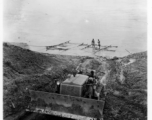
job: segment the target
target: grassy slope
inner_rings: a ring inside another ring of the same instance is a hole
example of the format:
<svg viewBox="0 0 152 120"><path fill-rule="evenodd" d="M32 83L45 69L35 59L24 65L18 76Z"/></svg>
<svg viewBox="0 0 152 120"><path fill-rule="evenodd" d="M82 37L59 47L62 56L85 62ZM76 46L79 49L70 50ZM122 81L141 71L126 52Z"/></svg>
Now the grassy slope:
<svg viewBox="0 0 152 120"><path fill-rule="evenodd" d="M26 94L26 89L31 89L48 91L53 92L56 88L52 87L54 83L55 85L54 79L63 80L65 79L67 74L71 72L71 69L75 67L79 62L80 58L79 57L65 56L50 55L46 54L42 54L34 52L15 46L4 43L4 47L3 48L4 52L3 56L3 67L4 73L3 71L4 85L4 113L4 117L14 114L22 110L26 107L27 104L25 96Z"/></svg>

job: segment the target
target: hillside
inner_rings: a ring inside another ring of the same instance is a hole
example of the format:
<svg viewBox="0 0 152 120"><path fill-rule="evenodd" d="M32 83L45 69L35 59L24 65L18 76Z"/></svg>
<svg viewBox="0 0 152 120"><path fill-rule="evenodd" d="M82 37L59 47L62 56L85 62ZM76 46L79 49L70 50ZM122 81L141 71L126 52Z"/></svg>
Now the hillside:
<svg viewBox="0 0 152 120"><path fill-rule="evenodd" d="M107 120L147 120L147 52L140 52L142 53L137 53L126 56L121 58L115 59L108 59L104 60L100 59L101 60L89 59L85 60L82 65L83 67L88 69L92 68L95 69L97 74L100 79L104 76L107 71L111 71L107 77L105 83L106 84L105 89L106 97L105 101L104 114L104 119Z"/></svg>
<svg viewBox="0 0 152 120"><path fill-rule="evenodd" d="M30 49L28 44L27 43L15 42L10 42L6 44L17 46L25 49Z"/></svg>
<svg viewBox="0 0 152 120"><path fill-rule="evenodd" d="M3 72L4 78L4 118L12 115L24 110L28 103L28 98L26 98L26 93L28 89L39 90L50 92L54 92L56 88L55 87L55 80L59 80L61 81L65 80L68 74L72 72L72 69L76 67L81 62L85 72L91 69L95 69L98 77L101 78L104 76L107 71L110 71L106 79L106 85L105 90L106 96L105 100L104 117L105 120L147 120L147 52L137 53L121 58L115 59L102 59L98 60L87 57L81 57L67 56L44 54L35 52L12 45L4 43L3 65L4 73Z"/></svg>
<svg viewBox="0 0 152 120"><path fill-rule="evenodd" d="M111 71L106 88L107 91L109 91L106 98L105 112L105 116L106 120L146 120L147 118L147 52L141 52L143 53L138 53L127 56L122 58L121 62L115 61L109 61L110 65ZM132 61L134 62L129 62ZM123 77L123 82L122 80Z"/></svg>
<svg viewBox="0 0 152 120"><path fill-rule="evenodd" d="M42 89L46 91L52 91L52 93L55 89L54 87L50 87L55 83L55 79L62 80L66 78L67 74L71 73L71 69L76 67L76 65L80 62L81 58L79 57L65 56L51 55L47 54L43 54L31 51L27 49L23 49L23 48L6 43L4 43L3 46L3 74L4 84L3 82L4 94L4 118L11 115L21 111L22 110L24 110L27 104L25 96L26 94L26 90L29 89L33 89L40 90Z"/></svg>

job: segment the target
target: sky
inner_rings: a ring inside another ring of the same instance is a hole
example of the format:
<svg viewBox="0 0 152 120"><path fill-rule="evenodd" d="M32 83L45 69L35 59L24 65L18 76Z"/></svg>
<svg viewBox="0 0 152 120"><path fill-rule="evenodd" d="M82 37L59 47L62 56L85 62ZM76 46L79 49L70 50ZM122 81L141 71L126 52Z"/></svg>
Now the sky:
<svg viewBox="0 0 152 120"><path fill-rule="evenodd" d="M100 39L102 45L117 45L121 48L125 48L133 52L143 51L147 50L147 6L146 0L5 0L4 3L4 41L15 42L24 42L33 45L43 45L41 46L58 44L59 43L70 40L75 43L86 43L90 44L93 37L97 43L97 39Z"/></svg>

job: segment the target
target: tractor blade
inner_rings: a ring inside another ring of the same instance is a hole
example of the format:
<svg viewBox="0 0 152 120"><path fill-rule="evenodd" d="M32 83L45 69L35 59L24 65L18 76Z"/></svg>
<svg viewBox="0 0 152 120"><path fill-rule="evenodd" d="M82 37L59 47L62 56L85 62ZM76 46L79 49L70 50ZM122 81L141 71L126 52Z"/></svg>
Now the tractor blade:
<svg viewBox="0 0 152 120"><path fill-rule="evenodd" d="M27 111L43 113L44 114L48 114L60 116L71 118L103 118L103 113L104 101L100 100L96 100L79 97L70 96L68 95L64 95L53 93L44 92L40 91L36 91L30 90L29 93L30 98L31 96L31 101L27 109Z"/></svg>

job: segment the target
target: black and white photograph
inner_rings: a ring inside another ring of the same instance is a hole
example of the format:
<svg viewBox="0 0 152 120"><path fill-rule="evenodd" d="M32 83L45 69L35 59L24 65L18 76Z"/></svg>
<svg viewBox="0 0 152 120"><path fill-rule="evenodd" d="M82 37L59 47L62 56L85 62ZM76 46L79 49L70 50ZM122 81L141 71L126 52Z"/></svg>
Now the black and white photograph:
<svg viewBox="0 0 152 120"><path fill-rule="evenodd" d="M3 116L3 120L53 120L57 119L62 120L148 120L148 94L147 85L148 87L147 64L148 53L147 44L148 21L147 6L147 0L3 0L3 30L2 53L2 88L3 90L2 95L3 107L2 112Z"/></svg>

